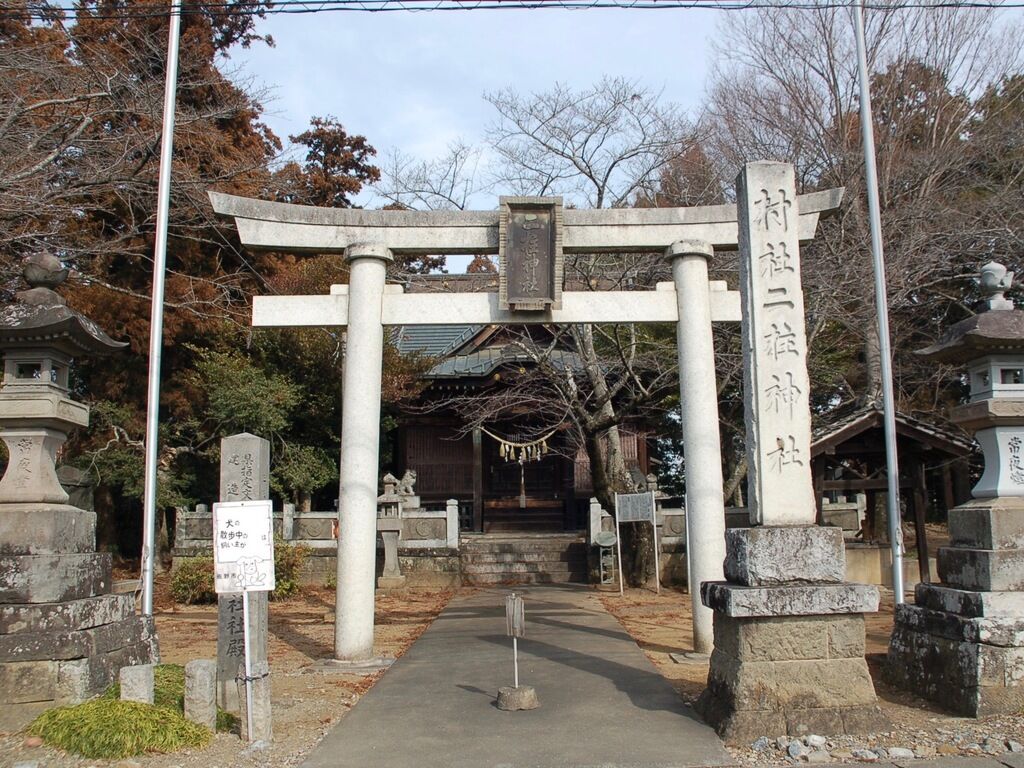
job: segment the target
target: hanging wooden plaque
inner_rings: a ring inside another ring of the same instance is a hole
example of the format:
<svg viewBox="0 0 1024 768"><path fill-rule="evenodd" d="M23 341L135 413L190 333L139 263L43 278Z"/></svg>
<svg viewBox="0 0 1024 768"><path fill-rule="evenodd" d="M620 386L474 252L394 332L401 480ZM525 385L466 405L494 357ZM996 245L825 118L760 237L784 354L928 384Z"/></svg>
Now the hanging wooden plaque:
<svg viewBox="0 0 1024 768"><path fill-rule="evenodd" d="M558 197L501 197L499 225L499 302L503 308L515 311L540 311L560 308L563 277L562 232L562 199Z"/></svg>

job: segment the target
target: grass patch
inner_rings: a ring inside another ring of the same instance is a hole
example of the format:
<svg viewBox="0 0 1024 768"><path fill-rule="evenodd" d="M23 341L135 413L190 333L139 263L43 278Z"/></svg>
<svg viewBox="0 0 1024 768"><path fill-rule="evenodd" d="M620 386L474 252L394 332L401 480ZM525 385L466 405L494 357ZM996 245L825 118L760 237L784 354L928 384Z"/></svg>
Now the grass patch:
<svg viewBox="0 0 1024 768"><path fill-rule="evenodd" d="M154 704L120 701L120 683L115 682L98 698L78 705L53 709L43 713L29 726L29 732L42 738L49 745L93 759L118 759L146 753L165 753L187 748L199 748L207 745L212 735L206 728L185 719L183 714L185 681L184 669L182 665L164 664L154 668ZM237 716L218 708L217 715L217 731L232 731L239 725Z"/></svg>
<svg viewBox="0 0 1024 768"><path fill-rule="evenodd" d="M185 719L181 713L168 707L119 700L104 696L75 706L52 709L41 714L29 727L29 732L42 738L49 745L93 759L118 759L151 752L162 753L207 746L212 736L209 730Z"/></svg>

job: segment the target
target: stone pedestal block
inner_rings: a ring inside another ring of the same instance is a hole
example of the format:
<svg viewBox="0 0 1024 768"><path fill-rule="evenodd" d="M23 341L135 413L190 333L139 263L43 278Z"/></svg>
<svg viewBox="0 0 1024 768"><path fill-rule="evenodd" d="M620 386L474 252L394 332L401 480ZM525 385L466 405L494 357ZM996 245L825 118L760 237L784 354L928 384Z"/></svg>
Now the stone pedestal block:
<svg viewBox="0 0 1024 768"><path fill-rule="evenodd" d="M111 581L111 556L106 553L82 553L76 554L22 555L0 556L0 603L57 603L91 597L109 592Z"/></svg>
<svg viewBox="0 0 1024 768"><path fill-rule="evenodd" d="M936 611L944 611L966 617L1024 617L1024 592L1004 591L983 592L959 589L942 585L921 583L916 586L915 593L915 603L919 606Z"/></svg>
<svg viewBox="0 0 1024 768"><path fill-rule="evenodd" d="M1017 712L1024 706L1024 618L1004 617L970 618L943 611L935 611L916 605L898 606L888 654L888 673L895 683L963 715L976 717Z"/></svg>
<svg viewBox="0 0 1024 768"><path fill-rule="evenodd" d="M500 687L496 703L497 709L505 711L517 711L537 709L540 704L534 687L522 685L518 687Z"/></svg>
<svg viewBox="0 0 1024 768"><path fill-rule="evenodd" d="M406 586L407 580L404 575L390 577L385 575L377 578L377 588L384 591L391 591L403 589Z"/></svg>
<svg viewBox="0 0 1024 768"><path fill-rule="evenodd" d="M110 595L110 555L91 552L64 553L0 556L0 710L4 711L4 722L11 727L22 727L47 706L78 703L106 691L123 667L154 663L160 657L152 618L135 616L133 595ZM91 533L92 515L78 510ZM68 510L56 509L58 519Z"/></svg>
<svg viewBox="0 0 1024 768"><path fill-rule="evenodd" d="M802 526L798 527L758 527L726 530L725 578L728 582L748 586L790 585L801 582L818 583L839 583L845 579L845 551L842 530L837 527Z"/></svg>
<svg viewBox="0 0 1024 768"><path fill-rule="evenodd" d="M915 604L898 606L888 653L887 671L894 683L962 715L977 717L1017 712L1024 706L1024 548L1020 543L1022 532L1021 499L996 499L972 501L950 512L950 530L954 546L939 549L938 562L941 585L919 585L915 592Z"/></svg>
<svg viewBox="0 0 1024 768"><path fill-rule="evenodd" d="M841 582L845 569L841 530L809 527L754 528L727 538L726 581L702 584L702 602L714 610L714 651L711 657L708 684L697 703L697 709L728 743L748 743L761 736L853 734L883 730L887 724L881 713L865 659L864 613L877 611L879 597L877 587Z"/></svg>
<svg viewBox="0 0 1024 768"><path fill-rule="evenodd" d="M1024 591L1024 549L987 549L956 547L939 548L937 558L938 574L944 584L961 589L980 591Z"/></svg>
<svg viewBox="0 0 1024 768"><path fill-rule="evenodd" d="M80 553L91 553L95 551L95 536L96 516L94 512L67 505L49 504L14 505L10 504L0 504L0 555L26 555Z"/></svg>
<svg viewBox="0 0 1024 768"><path fill-rule="evenodd" d="M980 499L974 500L949 511L949 531L952 546L991 550L1024 549L1024 498L1012 497L1008 498Z"/></svg>

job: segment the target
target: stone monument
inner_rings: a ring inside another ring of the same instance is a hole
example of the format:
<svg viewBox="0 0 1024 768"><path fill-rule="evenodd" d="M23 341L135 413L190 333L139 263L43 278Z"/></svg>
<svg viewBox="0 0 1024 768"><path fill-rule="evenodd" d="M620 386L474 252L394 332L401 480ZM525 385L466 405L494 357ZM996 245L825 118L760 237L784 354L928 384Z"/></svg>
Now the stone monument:
<svg viewBox="0 0 1024 768"><path fill-rule="evenodd" d="M787 164L759 162L747 164L737 179L749 497L751 528L726 531L725 581L701 583L702 602L714 611L714 644L707 686L696 707L728 742L749 742L761 736L852 733L877 730L883 723L865 658L864 613L878 610L878 588L845 582L845 552L841 528L815 526L816 510L810 471L809 383L806 365L807 348L799 259L798 208L793 167Z"/></svg>
<svg viewBox="0 0 1024 768"><path fill-rule="evenodd" d="M220 470L220 500L226 502L270 499L270 442L263 438L246 432L222 438ZM233 713L241 712L237 681L239 667L244 667L244 622L243 596L239 594L218 594L217 704L223 709ZM267 592L254 592L249 595L249 625L250 655L254 665L267 661L267 648L269 609Z"/></svg>
<svg viewBox="0 0 1024 768"><path fill-rule="evenodd" d="M73 357L88 354L109 354L125 346L109 338L95 323L65 305L65 300L54 291L68 275L54 256L40 255L27 258L23 275L30 288L17 294L16 301L0 310L0 350L4 357L3 381L0 387L0 436L8 448L8 467L0 483L0 729L22 725L48 706L77 703L103 691L117 678L121 667L151 663L159 657L152 617L136 616L133 595L111 594L111 555L95 552L96 513L71 506L55 472L55 455L72 429L88 425L89 407L70 398L68 373Z"/></svg>
<svg viewBox="0 0 1024 768"><path fill-rule="evenodd" d="M982 268L981 285L987 296L980 313L953 326L937 343L919 352L926 360L967 365L971 392L969 401L953 410L953 420L974 433L984 455L984 472L969 501L949 511L950 546L938 549L939 584L918 584L914 604L898 605L888 654L889 672L896 683L969 717L1018 712L1024 704L1024 418L1024 313L1003 296L1013 277L1002 265L991 263Z"/></svg>

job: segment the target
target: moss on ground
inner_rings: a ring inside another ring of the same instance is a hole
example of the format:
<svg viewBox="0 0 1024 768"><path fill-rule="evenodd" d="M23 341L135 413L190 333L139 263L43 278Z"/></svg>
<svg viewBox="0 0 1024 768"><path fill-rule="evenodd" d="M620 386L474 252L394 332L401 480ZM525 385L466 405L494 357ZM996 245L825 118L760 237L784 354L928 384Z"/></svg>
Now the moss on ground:
<svg viewBox="0 0 1024 768"><path fill-rule="evenodd" d="M49 745L93 759L118 759L150 752L174 752L184 748L199 748L207 745L213 735L208 729L186 720L182 714L172 708L102 697L75 706L55 708L42 713L29 727L30 733L41 737Z"/></svg>
<svg viewBox="0 0 1024 768"><path fill-rule="evenodd" d="M207 729L184 719L184 669L181 665L165 664L154 667L154 704L120 701L120 683L112 684L101 697L75 706L56 708L43 713L29 727L30 732L41 737L52 746L90 758L115 759L151 752L172 752L185 748L204 747L213 736ZM218 708L217 731L231 731L238 726L238 717Z"/></svg>

